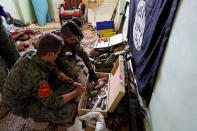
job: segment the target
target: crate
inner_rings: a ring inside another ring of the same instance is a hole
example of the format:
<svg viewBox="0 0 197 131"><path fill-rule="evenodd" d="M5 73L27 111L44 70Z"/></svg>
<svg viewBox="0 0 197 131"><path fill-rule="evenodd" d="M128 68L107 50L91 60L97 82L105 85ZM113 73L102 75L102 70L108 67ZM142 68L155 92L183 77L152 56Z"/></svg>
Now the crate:
<svg viewBox="0 0 197 131"><path fill-rule="evenodd" d="M78 109L78 113L79 115L83 115L89 112L94 111L102 113L105 116L103 117L107 117L107 114L108 112L113 113L113 112L118 104L119 104L120 100L121 100L125 93L124 73L124 67L123 56L119 56L111 72L112 73L96 73L96 75L100 78L104 77L108 77L108 87L107 102L106 109L102 110L94 109L96 110L88 109L83 109L83 104L86 97L86 93L83 93L79 102ZM89 79L87 76L86 87L86 88L88 87Z"/></svg>
<svg viewBox="0 0 197 131"><path fill-rule="evenodd" d="M97 32L99 30L114 29L114 21L104 21L100 22L96 22L96 28Z"/></svg>

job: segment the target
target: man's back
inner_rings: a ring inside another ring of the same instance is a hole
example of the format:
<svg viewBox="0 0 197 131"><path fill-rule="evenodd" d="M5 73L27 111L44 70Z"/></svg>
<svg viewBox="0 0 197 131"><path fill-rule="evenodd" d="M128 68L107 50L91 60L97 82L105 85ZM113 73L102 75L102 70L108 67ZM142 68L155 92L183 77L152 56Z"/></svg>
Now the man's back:
<svg viewBox="0 0 197 131"><path fill-rule="evenodd" d="M3 99L13 112L15 114L22 116L26 115L25 112L28 111L27 103L30 103L35 100L34 94L34 90L36 91L39 86L38 87L36 86L39 79L41 79L45 80L47 76L48 75L40 70L40 68L46 69L36 56L38 55L33 55L35 56L28 56L19 60L15 66L11 69L9 76L6 81L3 87Z"/></svg>

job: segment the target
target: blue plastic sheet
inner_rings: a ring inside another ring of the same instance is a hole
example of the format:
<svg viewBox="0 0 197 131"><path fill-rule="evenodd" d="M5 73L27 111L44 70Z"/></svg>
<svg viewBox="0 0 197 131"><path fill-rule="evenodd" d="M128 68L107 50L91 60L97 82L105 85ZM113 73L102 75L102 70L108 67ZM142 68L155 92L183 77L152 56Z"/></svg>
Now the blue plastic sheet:
<svg viewBox="0 0 197 131"><path fill-rule="evenodd" d="M39 25L42 26L47 22L51 22L51 19L50 12L49 12L47 0L32 0L33 7L36 15L37 20Z"/></svg>

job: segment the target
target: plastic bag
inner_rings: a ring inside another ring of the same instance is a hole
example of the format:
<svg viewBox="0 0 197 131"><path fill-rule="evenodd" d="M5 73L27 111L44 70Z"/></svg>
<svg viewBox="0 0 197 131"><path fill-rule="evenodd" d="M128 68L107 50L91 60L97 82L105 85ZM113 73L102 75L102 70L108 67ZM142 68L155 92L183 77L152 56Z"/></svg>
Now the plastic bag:
<svg viewBox="0 0 197 131"><path fill-rule="evenodd" d="M67 129L69 131L85 131L82 127L82 121L85 121L88 125L88 123L94 123L90 121L94 121L95 118L96 120L95 131L109 131L109 129L107 129L105 123L104 118L102 114L98 112L90 112L82 116L78 117L76 117L74 125ZM89 124L91 125L93 124Z"/></svg>

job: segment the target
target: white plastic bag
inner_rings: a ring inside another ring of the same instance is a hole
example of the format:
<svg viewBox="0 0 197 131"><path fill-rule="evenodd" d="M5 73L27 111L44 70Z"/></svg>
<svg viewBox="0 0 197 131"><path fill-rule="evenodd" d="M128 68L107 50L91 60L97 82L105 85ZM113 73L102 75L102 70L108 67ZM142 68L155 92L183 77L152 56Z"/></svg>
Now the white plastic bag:
<svg viewBox="0 0 197 131"><path fill-rule="evenodd" d="M104 118L102 114L98 112L90 112L82 116L78 117L76 117L74 125L67 129L69 131L84 131L86 130L82 129L82 123L83 119L86 123L92 123L91 120L92 122L95 118L97 120L96 123L95 127L95 131L109 131L109 129L107 129L105 123Z"/></svg>

